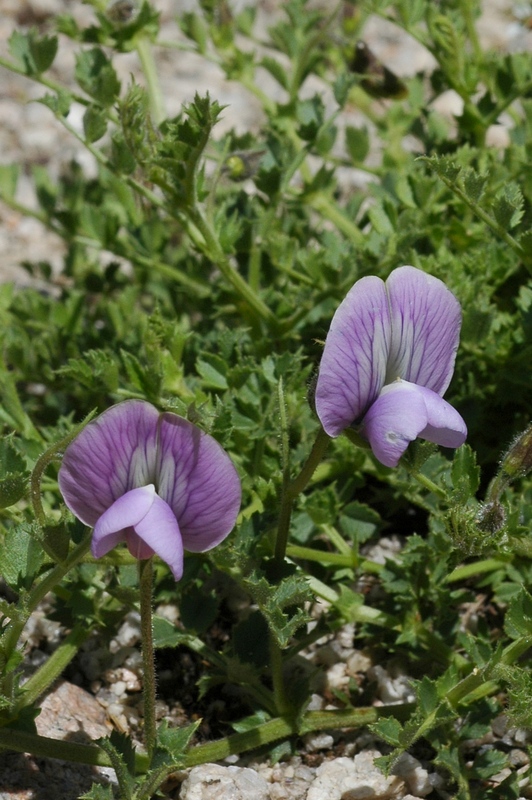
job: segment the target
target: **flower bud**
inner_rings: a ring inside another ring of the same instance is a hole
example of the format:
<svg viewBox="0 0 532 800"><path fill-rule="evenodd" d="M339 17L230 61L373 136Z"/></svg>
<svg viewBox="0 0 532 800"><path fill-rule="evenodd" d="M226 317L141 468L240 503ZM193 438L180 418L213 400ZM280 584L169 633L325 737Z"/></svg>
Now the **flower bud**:
<svg viewBox="0 0 532 800"><path fill-rule="evenodd" d="M502 505L497 501L484 504L480 509L475 520L478 527L481 531L488 533L496 533L504 526L506 519L506 512Z"/></svg>
<svg viewBox="0 0 532 800"><path fill-rule="evenodd" d="M506 477L508 483L517 478L526 476L532 469L532 425L529 425L527 429L516 438L501 461L501 466L500 475Z"/></svg>

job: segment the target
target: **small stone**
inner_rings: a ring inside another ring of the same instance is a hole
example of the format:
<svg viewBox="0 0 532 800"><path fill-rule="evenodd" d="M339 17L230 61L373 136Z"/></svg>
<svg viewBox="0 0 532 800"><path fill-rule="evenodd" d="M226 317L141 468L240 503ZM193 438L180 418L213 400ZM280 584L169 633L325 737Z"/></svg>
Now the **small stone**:
<svg viewBox="0 0 532 800"><path fill-rule="evenodd" d="M334 739L332 735L324 733L318 733L316 734L310 734L304 737L306 751L310 753L322 750L330 750L334 744Z"/></svg>
<svg viewBox="0 0 532 800"><path fill-rule="evenodd" d="M104 710L98 701L83 689L73 684L64 681L54 688L44 699L41 704L41 712L36 719L37 732L41 735L57 739L63 739L67 738L71 741L77 740L83 742L109 735L111 728Z"/></svg>
<svg viewBox="0 0 532 800"><path fill-rule="evenodd" d="M117 680L112 687L112 692L118 697L122 697L126 692L126 683L121 680Z"/></svg>
<svg viewBox="0 0 532 800"><path fill-rule="evenodd" d="M136 612L131 612L126 615L124 623L121 626L116 637L116 640L121 647L131 647L138 643L141 637L140 624L140 615Z"/></svg>
<svg viewBox="0 0 532 800"><path fill-rule="evenodd" d="M354 759L342 757L329 761L324 762L316 771L316 776L309 789L306 800L391 800L395 798L399 799L404 793L405 785L403 780L393 775L387 778L382 773L374 764L374 760L381 755L378 751L368 750L357 754Z"/></svg>
<svg viewBox="0 0 532 800"><path fill-rule="evenodd" d="M206 764L192 769L182 785L180 793L180 800L250 800L269 800L269 788L267 783L252 769L233 766L226 767L215 764Z"/></svg>
<svg viewBox="0 0 532 800"><path fill-rule="evenodd" d="M429 794L433 788L430 781L428 772L424 769L419 761L408 753L403 753L396 763L393 769L393 774L398 776L404 779L408 787L413 794L423 797Z"/></svg>

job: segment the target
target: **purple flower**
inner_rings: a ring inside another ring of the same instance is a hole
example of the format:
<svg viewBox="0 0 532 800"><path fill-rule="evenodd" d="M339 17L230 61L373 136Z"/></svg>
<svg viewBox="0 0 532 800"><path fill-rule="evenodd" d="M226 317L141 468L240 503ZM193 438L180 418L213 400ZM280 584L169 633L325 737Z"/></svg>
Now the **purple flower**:
<svg viewBox="0 0 532 800"><path fill-rule="evenodd" d="M409 443L419 437L444 446L457 448L465 441L467 431L464 421L455 409L442 399L452 377L461 323L461 309L458 301L440 280L410 266L403 266L393 271L385 283L379 277L365 277L355 283L335 313L327 337L320 365L315 397L316 412L327 434L335 438L347 427L356 426L360 434L368 440L377 459L390 468L396 465Z"/></svg>
<svg viewBox="0 0 532 800"><path fill-rule="evenodd" d="M240 507L241 489L239 477L228 455L214 439L186 420L172 413L159 413L155 407L145 401L129 400L112 407L86 426L66 450L59 473L59 486L67 506L83 523L94 528L91 549L95 559L103 556L119 543L125 541L131 554L142 560L157 554L168 564L176 580L181 578L183 571L183 550L202 552L210 549L223 540L233 528Z"/></svg>

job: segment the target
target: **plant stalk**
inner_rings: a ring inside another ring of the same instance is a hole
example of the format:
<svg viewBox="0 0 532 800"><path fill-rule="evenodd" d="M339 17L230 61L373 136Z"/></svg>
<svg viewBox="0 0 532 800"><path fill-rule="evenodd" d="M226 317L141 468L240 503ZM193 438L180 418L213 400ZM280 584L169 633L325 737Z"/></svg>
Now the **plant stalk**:
<svg viewBox="0 0 532 800"><path fill-rule="evenodd" d="M152 590L153 582L153 558L139 560L139 579L140 601L141 633L143 672L144 722L144 736L145 744L150 764L156 747L156 685L153 634Z"/></svg>

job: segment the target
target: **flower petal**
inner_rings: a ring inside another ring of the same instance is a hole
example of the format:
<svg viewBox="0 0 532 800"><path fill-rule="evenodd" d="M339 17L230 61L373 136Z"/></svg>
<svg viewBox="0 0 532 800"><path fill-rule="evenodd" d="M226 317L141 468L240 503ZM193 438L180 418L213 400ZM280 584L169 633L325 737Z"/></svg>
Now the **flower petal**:
<svg viewBox="0 0 532 800"><path fill-rule="evenodd" d="M384 387L379 397L367 413L362 423L361 434L367 438L377 459L386 466L395 467L410 442L420 437L441 445L451 447L458 447L464 442L467 434L466 426L458 412L437 394L430 390L402 380L398 381Z"/></svg>
<svg viewBox="0 0 532 800"><path fill-rule="evenodd" d="M229 457L216 440L186 420L172 413L164 413L160 418L157 474L158 474L157 492L162 499L169 504L178 522L185 548L193 552L202 552L213 547L225 538L233 528L239 511L241 499L241 484L236 470Z"/></svg>
<svg viewBox="0 0 532 800"><path fill-rule="evenodd" d="M465 442L467 435L467 427L461 416L453 407L437 394L423 387L416 387L423 397L427 413L427 426L420 432L419 437L445 447L458 448Z"/></svg>
<svg viewBox="0 0 532 800"><path fill-rule="evenodd" d="M360 432L370 443L373 452L379 461L386 466L395 467L410 442L416 439L420 432L426 427L428 420L425 404L422 395L405 389L405 381L397 381L384 387L379 397L371 407L363 420ZM407 384L408 388L413 385Z"/></svg>
<svg viewBox="0 0 532 800"><path fill-rule="evenodd" d="M456 352L458 347L461 322L461 308L457 299L442 281L411 266L403 266L393 271L385 282L391 309L391 327L392 333L386 383L390 383L399 378L426 387L442 396L449 385L453 372Z"/></svg>
<svg viewBox="0 0 532 800"><path fill-rule="evenodd" d="M384 283L381 279L372 276L363 278L356 282L338 308L332 320L321 359L315 395L316 412L327 434L334 437L339 435L344 429L361 417L378 395L384 383L391 337L391 327L389 306Z"/></svg>
<svg viewBox="0 0 532 800"><path fill-rule="evenodd" d="M154 484L129 491L117 499L98 519L94 528L91 545L91 552L95 558L100 558L112 549L119 543L126 540L127 529L136 526L148 513L153 504L156 497Z"/></svg>
<svg viewBox="0 0 532 800"><path fill-rule="evenodd" d="M129 551L138 558L146 558L155 553L168 564L176 581L181 579L183 572L183 541L177 520L170 506L155 494L154 500L147 513L139 522L135 524L133 533L128 533L127 539Z"/></svg>
<svg viewBox="0 0 532 800"><path fill-rule="evenodd" d="M155 476L157 424L159 413L155 407L143 401L129 400L113 406L87 425L67 448L59 472L59 486L67 506L81 521L93 527L106 510L122 495L130 490L154 482Z"/></svg>

